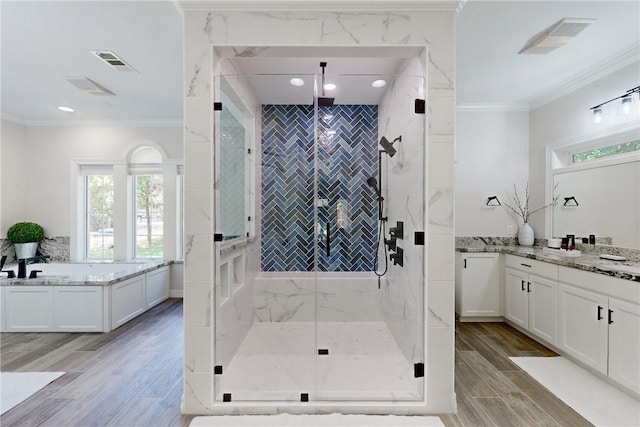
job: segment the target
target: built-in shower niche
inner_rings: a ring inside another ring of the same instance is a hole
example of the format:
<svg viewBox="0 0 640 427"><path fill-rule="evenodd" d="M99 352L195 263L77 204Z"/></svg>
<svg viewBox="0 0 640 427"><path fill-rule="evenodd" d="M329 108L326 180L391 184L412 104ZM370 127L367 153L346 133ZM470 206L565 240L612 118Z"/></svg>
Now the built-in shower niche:
<svg viewBox="0 0 640 427"><path fill-rule="evenodd" d="M219 287L220 305L224 304L244 286L245 267L244 253L239 253L232 257L222 261L220 266Z"/></svg>

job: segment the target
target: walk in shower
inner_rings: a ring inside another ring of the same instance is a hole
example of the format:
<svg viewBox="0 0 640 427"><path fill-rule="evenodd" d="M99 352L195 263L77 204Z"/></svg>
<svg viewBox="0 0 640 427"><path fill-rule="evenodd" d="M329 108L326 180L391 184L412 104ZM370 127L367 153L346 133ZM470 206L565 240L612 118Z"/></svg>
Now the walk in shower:
<svg viewBox="0 0 640 427"><path fill-rule="evenodd" d="M216 404L278 402L307 405L329 402L422 402L425 397L424 299L425 157L424 73L417 58L400 58L384 61L385 73L367 72L366 60L338 58L297 58L285 74L278 59L237 58L221 60L220 72L214 76L214 171L216 182L214 263L215 267L213 361L215 368L212 400ZM320 72L321 61L327 61L325 76ZM379 66L384 62L371 59L369 63Z"/></svg>

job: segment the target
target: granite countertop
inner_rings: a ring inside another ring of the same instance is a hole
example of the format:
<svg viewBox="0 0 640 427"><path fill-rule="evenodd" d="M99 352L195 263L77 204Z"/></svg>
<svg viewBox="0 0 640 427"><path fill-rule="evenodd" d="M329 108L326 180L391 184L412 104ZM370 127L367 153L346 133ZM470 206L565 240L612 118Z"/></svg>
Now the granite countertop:
<svg viewBox="0 0 640 427"><path fill-rule="evenodd" d="M457 245L456 250L460 252L473 253L493 252L496 253L505 253L559 265L602 274L623 279L640 282L640 262L613 261L599 258L599 256L594 254L585 254L575 257L571 257L550 253L541 247L529 247L513 245Z"/></svg>
<svg viewBox="0 0 640 427"><path fill-rule="evenodd" d="M170 265L173 261L159 260L140 260L136 261L83 261L64 263L55 263L60 265L71 264L115 264L119 265L124 264L128 264L127 268L123 270L100 274L85 274L45 275L32 279L4 278L0 278L0 286L10 286L14 285L33 286L49 286L53 285L60 286L109 286L127 280L143 273L145 273ZM17 271L17 264L5 265L4 269ZM28 270L33 269L39 264L30 264Z"/></svg>

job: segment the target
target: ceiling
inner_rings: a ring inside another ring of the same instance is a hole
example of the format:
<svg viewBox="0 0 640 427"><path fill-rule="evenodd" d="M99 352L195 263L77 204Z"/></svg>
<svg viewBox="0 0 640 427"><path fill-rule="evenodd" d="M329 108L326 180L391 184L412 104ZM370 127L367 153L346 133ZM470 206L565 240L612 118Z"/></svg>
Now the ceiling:
<svg viewBox="0 0 640 427"><path fill-rule="evenodd" d="M3 117L26 124L93 122L179 124L182 119L183 78L182 16L172 1L2 1L1 6L1 105ZM456 88L458 105L538 105L561 88L605 64L624 64L637 58L640 44L640 1L498 1L468 0L457 17L456 44ZM546 55L522 55L516 54L531 37L564 17L577 18L596 18L595 22L569 44ZM326 73L335 74L343 72L392 75L397 69L403 55L387 54L385 58L362 57L355 59L342 54L330 58ZM244 72L299 73L320 73L317 54L314 58L281 59L244 59L236 65ZM113 92L117 96L94 96L82 92L63 79L69 76L87 77ZM89 50L111 50L133 67L137 72L121 72L109 67L91 54ZM292 88L287 79L254 84L266 91L259 98L280 96ZM66 113L56 110L60 104L75 107L75 113ZM375 102L381 91L367 87L371 94L368 102ZM347 103L348 95L335 93L336 101Z"/></svg>

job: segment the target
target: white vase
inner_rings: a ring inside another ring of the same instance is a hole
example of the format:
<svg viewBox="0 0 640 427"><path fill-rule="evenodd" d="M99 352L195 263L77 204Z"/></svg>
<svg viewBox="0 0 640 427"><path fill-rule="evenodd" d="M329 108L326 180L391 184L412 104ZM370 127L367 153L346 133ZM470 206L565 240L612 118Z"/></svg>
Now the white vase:
<svg viewBox="0 0 640 427"><path fill-rule="evenodd" d="M533 245L534 241L534 232L530 225L526 222L519 228L518 235L518 244L522 246L529 246Z"/></svg>
<svg viewBox="0 0 640 427"><path fill-rule="evenodd" d="M31 258L35 256L39 243L37 242L31 242L29 243L14 243L14 247L16 254L16 259Z"/></svg>

